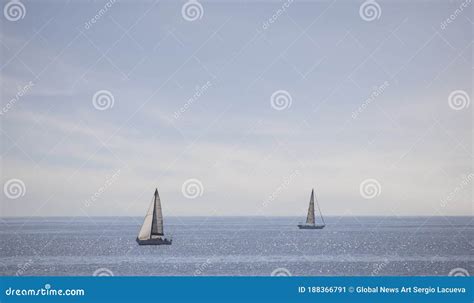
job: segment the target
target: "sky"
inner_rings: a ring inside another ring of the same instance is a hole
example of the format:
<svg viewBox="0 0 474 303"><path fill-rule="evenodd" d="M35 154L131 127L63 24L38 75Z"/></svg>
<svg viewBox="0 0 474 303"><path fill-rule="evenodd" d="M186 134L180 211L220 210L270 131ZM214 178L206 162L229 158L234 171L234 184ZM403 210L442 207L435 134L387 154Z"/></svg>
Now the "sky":
<svg viewBox="0 0 474 303"><path fill-rule="evenodd" d="M472 4L468 1L209 1L20 1L21 5L4 0L0 26L1 132L1 216L143 216L158 186L165 216L305 216L312 187L325 215L342 216L472 215L472 142L473 26Z"/></svg>

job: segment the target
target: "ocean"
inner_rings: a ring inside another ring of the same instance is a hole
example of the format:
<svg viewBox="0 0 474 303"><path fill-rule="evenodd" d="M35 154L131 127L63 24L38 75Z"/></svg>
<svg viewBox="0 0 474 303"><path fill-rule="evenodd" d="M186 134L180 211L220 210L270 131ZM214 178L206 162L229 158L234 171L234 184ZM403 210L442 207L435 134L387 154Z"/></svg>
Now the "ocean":
<svg viewBox="0 0 474 303"><path fill-rule="evenodd" d="M135 240L142 222L143 217L73 217L39 218L1 218L0 240L1 275L36 276L106 275L124 276L147 275L182 276L268 276L272 275L315 276L336 276L357 275L370 276L441 275L473 273L474 222L472 217L327 217L324 230L299 230L296 226L302 218L289 217L165 217L165 233L172 236L174 244L167 246L138 246Z"/></svg>

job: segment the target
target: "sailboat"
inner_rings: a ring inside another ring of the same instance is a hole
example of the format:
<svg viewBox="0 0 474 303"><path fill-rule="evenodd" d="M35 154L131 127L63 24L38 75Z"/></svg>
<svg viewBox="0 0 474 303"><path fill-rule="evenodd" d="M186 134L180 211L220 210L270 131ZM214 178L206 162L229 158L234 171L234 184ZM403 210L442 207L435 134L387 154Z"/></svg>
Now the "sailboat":
<svg viewBox="0 0 474 303"><path fill-rule="evenodd" d="M138 236L136 239L139 245L172 245L172 239L164 236L163 222L163 218L160 198L157 189L155 191L153 200L146 214L143 224L141 228Z"/></svg>
<svg viewBox="0 0 474 303"><path fill-rule="evenodd" d="M321 218L322 224L316 224L315 222L314 195L314 189L312 189L310 200L307 217L306 222L305 224L298 224L299 229L323 229L325 226L324 218L323 217L318 203L316 201L318 208L320 215L321 213Z"/></svg>

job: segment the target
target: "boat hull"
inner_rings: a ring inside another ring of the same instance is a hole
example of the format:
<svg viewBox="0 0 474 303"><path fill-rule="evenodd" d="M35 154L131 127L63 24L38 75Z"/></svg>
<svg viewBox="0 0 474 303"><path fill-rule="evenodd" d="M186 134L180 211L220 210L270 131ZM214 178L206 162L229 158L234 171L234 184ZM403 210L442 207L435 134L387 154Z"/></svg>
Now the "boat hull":
<svg viewBox="0 0 474 303"><path fill-rule="evenodd" d="M143 240L138 239L138 237L137 236L136 240L139 245L171 245L172 243L172 239L162 238L155 238Z"/></svg>
<svg viewBox="0 0 474 303"><path fill-rule="evenodd" d="M326 226L324 225L313 225L299 224L298 227L300 229L322 229Z"/></svg>

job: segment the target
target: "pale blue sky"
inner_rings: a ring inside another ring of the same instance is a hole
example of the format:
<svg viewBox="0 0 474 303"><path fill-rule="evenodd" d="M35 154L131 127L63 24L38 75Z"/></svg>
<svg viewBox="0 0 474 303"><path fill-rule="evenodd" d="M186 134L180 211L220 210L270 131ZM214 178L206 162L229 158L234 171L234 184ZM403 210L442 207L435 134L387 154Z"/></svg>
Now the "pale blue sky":
<svg viewBox="0 0 474 303"><path fill-rule="evenodd" d="M21 179L27 192L15 200L2 195L2 215L144 215L156 185L160 189L165 215L305 215L311 187L316 189L323 211L329 215L472 215L472 182L462 186L464 178L472 172L472 105L456 111L449 106L448 97L453 91L462 90L472 99L472 19L472 7L458 14L445 29L440 25L464 2L458 1L378 1L381 18L366 22L358 13L363 1L226 2L202 1L202 18L189 22L182 17L182 1L116 1L89 29L84 26L108 2L104 1L22 1L26 13L23 19L11 22L1 15L1 96L3 109L30 80L35 84L1 115L2 187L9 179ZM193 199L184 198L181 186L189 178L200 179L204 188L203 195ZM114 97L114 106L100 112L92 104L93 95L100 90L110 91ZM286 90L292 97L291 107L279 111L272 108L270 98L276 90ZM380 195L368 200L360 195L360 183L367 179L376 179L381 185ZM375 87L380 87L386 80L388 85L379 96L367 101ZM208 81L211 85L192 102L187 101ZM86 206L85 201L100 191L97 200ZM187 104L187 108L176 120L173 115ZM285 2L288 6L285 11L275 15ZM354 118L352 114L365 104L364 108ZM275 14L274 23L263 26ZM118 178L109 178L119 169Z"/></svg>

